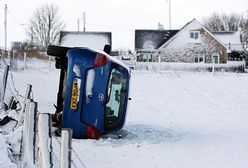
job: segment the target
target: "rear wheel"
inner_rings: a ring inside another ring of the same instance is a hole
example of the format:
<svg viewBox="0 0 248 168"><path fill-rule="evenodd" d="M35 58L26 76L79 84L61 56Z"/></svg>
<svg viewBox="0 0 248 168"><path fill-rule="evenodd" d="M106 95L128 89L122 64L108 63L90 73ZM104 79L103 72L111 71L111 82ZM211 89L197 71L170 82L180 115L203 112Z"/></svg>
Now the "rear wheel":
<svg viewBox="0 0 248 168"><path fill-rule="evenodd" d="M56 60L55 65L56 68L59 69L66 69L67 67L67 59L66 55L68 51L69 50L72 48L66 47L51 45L49 45L47 49L47 54L52 56L56 57L55 60Z"/></svg>
<svg viewBox="0 0 248 168"><path fill-rule="evenodd" d="M57 57L62 58L66 58L66 54L68 50L73 49L69 47L56 46L54 45L49 45L47 49L47 53L48 55Z"/></svg>

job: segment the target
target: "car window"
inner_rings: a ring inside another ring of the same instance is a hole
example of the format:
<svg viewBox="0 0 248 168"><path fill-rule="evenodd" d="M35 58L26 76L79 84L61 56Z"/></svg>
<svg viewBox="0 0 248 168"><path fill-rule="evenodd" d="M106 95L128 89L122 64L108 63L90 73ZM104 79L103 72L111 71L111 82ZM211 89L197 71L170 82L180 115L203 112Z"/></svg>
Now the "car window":
<svg viewBox="0 0 248 168"><path fill-rule="evenodd" d="M115 128L116 125L117 127L120 123L118 122L120 122L123 115L125 105L126 95L126 90L127 78L125 72L125 71L122 67L116 66L111 69L108 86L107 95L107 102L105 108L105 124L107 129Z"/></svg>

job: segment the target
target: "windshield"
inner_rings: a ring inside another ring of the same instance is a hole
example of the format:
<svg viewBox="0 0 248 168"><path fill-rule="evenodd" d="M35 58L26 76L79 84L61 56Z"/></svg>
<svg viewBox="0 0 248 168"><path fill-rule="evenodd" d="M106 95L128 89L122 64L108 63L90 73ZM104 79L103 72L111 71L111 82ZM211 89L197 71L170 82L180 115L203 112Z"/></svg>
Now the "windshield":
<svg viewBox="0 0 248 168"><path fill-rule="evenodd" d="M105 126L107 130L115 129L117 127L123 123L119 123L122 121L125 105L126 96L127 78L125 69L119 66L114 66L111 71L109 80L107 93L108 93L107 103L105 109Z"/></svg>

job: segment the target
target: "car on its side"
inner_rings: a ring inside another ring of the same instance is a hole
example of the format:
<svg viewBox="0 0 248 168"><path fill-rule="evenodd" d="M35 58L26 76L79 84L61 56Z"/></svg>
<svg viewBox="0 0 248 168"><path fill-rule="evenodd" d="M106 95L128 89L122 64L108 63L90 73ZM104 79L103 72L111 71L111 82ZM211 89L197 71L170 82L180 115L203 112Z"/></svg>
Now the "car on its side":
<svg viewBox="0 0 248 168"><path fill-rule="evenodd" d="M122 128L124 124L126 115L129 91L130 69L124 64L118 60L110 56L106 52L93 50L86 48L68 48L56 46L50 46L48 49L48 55L52 55L56 56L56 49L57 51L57 59L58 63L57 67L63 69L64 72L61 76L60 87L58 95L57 108L59 107L60 110L57 109L57 113L62 110L62 115L61 128L71 128L73 131L73 138L98 138L99 136ZM65 55L63 59L63 55ZM65 60L67 61L60 61Z"/></svg>

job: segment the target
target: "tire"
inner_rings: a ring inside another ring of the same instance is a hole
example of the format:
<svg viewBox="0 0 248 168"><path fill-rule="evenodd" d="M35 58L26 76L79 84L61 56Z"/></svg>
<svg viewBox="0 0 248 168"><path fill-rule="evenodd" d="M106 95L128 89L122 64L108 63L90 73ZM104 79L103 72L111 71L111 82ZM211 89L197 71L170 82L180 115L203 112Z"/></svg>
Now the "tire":
<svg viewBox="0 0 248 168"><path fill-rule="evenodd" d="M62 58L66 58L66 54L68 50L73 49L69 47L56 46L54 45L49 45L47 49L47 54L51 56Z"/></svg>

